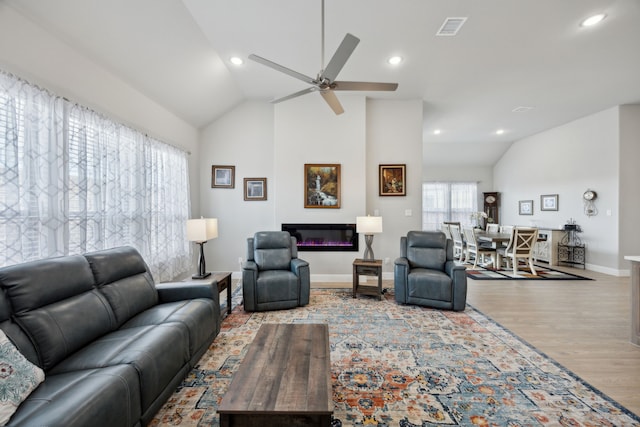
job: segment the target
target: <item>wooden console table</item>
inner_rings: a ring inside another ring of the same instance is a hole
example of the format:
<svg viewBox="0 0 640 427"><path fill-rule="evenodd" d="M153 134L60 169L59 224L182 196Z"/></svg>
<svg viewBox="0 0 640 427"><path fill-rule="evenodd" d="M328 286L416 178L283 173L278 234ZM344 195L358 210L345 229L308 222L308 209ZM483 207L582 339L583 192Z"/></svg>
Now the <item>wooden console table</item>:
<svg viewBox="0 0 640 427"><path fill-rule="evenodd" d="M631 311L632 319L631 342L636 345L640 346L640 256L625 256L623 259L631 261Z"/></svg>
<svg viewBox="0 0 640 427"><path fill-rule="evenodd" d="M328 324L263 324L259 329L217 410L220 415L220 425L224 427L319 426L330 427L333 410Z"/></svg>

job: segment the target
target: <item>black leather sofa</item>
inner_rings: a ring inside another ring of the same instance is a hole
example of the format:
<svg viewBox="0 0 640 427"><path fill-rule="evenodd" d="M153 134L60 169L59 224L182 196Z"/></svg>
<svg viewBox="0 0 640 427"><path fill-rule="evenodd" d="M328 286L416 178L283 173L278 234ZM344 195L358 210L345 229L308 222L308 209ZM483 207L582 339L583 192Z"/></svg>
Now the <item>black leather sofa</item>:
<svg viewBox="0 0 640 427"><path fill-rule="evenodd" d="M220 311L217 287L204 284L170 283L155 285L147 266L138 252L131 247L122 247L87 254L47 259L0 268L0 328L27 359L44 370L45 379L18 408L9 421L8 426L105 426L145 426L207 349L220 330Z"/></svg>

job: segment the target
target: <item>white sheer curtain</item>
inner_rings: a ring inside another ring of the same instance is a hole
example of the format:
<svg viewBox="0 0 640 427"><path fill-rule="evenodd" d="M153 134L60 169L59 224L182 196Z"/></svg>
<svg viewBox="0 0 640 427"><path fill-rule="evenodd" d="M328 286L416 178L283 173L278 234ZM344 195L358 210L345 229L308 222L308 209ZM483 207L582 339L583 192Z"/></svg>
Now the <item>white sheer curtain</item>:
<svg viewBox="0 0 640 427"><path fill-rule="evenodd" d="M471 219L471 214L477 211L477 183L473 182L427 182L423 184L423 230L439 230L442 223L446 221L460 222L464 226L474 226L475 224Z"/></svg>
<svg viewBox="0 0 640 427"><path fill-rule="evenodd" d="M187 153L113 121L95 112L74 104L11 75L0 72L0 265L8 265L41 258L81 253L123 245L130 245L139 249L157 281L173 279L190 268L191 248L186 237L186 223L189 213L189 195Z"/></svg>

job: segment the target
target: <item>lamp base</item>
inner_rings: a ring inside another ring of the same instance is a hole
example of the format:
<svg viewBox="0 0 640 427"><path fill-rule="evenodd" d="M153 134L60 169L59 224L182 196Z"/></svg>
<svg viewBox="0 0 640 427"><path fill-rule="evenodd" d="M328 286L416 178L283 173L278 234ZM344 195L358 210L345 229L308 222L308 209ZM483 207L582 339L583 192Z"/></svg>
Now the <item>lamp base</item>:
<svg viewBox="0 0 640 427"><path fill-rule="evenodd" d="M373 235L371 234L366 234L365 237L366 248L365 250L363 259L366 261L374 261L374 254L371 246L372 244L373 239Z"/></svg>
<svg viewBox="0 0 640 427"><path fill-rule="evenodd" d="M207 272L202 275L198 274L193 275L192 278L193 279L203 279L211 275L211 273L209 272Z"/></svg>

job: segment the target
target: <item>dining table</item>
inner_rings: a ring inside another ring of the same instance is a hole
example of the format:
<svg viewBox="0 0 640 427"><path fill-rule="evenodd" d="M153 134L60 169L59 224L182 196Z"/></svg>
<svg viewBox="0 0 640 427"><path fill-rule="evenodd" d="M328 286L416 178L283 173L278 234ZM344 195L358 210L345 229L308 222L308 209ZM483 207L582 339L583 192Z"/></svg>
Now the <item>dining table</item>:
<svg viewBox="0 0 640 427"><path fill-rule="evenodd" d="M491 243L493 247L497 247L498 244L503 243L508 243L511 238L511 233L496 233L484 232L480 232L476 234L477 241L487 242Z"/></svg>

